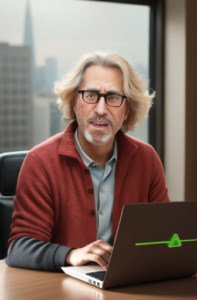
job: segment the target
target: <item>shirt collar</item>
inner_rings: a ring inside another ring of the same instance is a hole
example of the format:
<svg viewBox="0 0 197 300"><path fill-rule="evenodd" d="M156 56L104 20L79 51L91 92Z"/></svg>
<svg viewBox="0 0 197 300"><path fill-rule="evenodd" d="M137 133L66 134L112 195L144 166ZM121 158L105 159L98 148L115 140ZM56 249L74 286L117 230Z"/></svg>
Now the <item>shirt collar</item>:
<svg viewBox="0 0 197 300"><path fill-rule="evenodd" d="M83 150L78 139L77 130L77 128L75 131L74 138L76 146L77 149L84 163L89 167L90 164L94 162L95 163ZM113 160L117 161L117 151L118 153L117 146L117 141L115 136L114 143L114 147L113 154L109 161L107 162L112 162Z"/></svg>

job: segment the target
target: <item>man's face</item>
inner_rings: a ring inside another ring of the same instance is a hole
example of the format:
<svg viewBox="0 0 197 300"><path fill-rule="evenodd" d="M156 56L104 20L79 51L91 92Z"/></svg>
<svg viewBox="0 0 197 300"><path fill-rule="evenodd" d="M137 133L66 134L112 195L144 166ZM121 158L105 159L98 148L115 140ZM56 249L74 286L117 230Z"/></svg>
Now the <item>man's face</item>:
<svg viewBox="0 0 197 300"><path fill-rule="evenodd" d="M78 132L82 140L85 139L92 144L99 146L103 145L114 140L114 136L121 127L123 123L127 118L128 112L127 104L125 99L120 107L113 107L106 104L105 100L102 96L98 103L90 104L84 102L82 98L82 94L78 94L77 99L74 104L74 109L79 127ZM122 79L122 73L118 68L114 67L107 67L107 68L100 66L97 65L89 67L85 70L82 83L79 90L98 90L101 94L105 94L112 91L117 93L121 95L124 95Z"/></svg>

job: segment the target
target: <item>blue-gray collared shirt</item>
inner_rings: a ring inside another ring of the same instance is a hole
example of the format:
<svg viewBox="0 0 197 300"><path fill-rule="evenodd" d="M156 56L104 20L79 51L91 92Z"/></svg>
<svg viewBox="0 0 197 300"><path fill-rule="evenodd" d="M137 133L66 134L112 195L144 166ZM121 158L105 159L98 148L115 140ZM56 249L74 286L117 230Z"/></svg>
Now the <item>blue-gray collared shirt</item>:
<svg viewBox="0 0 197 300"><path fill-rule="evenodd" d="M90 171L94 187L95 208L96 212L97 226L97 239L101 239L112 245L113 245L113 234L112 219L114 198L115 182L115 174L117 159L117 142L115 137L114 144L114 149L113 154L109 161L105 164L105 170L103 170L101 166L96 162L91 159L83 150L79 142L77 134L77 129L74 136L76 147L83 161Z"/></svg>

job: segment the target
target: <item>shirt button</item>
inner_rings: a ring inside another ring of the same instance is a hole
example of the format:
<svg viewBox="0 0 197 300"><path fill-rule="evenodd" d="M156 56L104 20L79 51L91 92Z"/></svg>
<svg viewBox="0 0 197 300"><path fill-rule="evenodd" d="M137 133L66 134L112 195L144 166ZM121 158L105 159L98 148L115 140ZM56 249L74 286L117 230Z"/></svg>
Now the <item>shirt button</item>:
<svg viewBox="0 0 197 300"><path fill-rule="evenodd" d="M91 210L91 212L90 212L92 216L95 216L95 210Z"/></svg>
<svg viewBox="0 0 197 300"><path fill-rule="evenodd" d="M86 169L84 170L85 174L90 174L90 173L89 169Z"/></svg>
<svg viewBox="0 0 197 300"><path fill-rule="evenodd" d="M89 188L88 191L89 194L92 194L93 193L93 189L91 188Z"/></svg>
<svg viewBox="0 0 197 300"><path fill-rule="evenodd" d="M100 215L104 215L104 212L102 211L100 211Z"/></svg>
<svg viewBox="0 0 197 300"><path fill-rule="evenodd" d="M103 188L101 188L100 191L101 193L105 193L105 189Z"/></svg>

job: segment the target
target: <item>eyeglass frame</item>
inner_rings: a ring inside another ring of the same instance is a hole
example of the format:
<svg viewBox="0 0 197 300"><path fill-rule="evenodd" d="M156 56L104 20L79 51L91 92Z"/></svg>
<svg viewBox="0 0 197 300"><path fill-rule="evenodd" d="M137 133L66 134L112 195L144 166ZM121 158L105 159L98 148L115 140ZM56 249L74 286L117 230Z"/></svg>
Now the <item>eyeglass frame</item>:
<svg viewBox="0 0 197 300"><path fill-rule="evenodd" d="M85 103L89 104L93 104L98 103L101 97L104 97L105 102L108 106L115 107L120 107L122 104L124 99L127 98L126 96L118 94L119 93L109 92L111 93L102 94L97 91L93 90L79 90L78 93L82 94L82 98ZM121 96L122 98L120 105L116 106L108 104L107 101L107 96L109 96L110 95L114 95ZM98 96L98 98L96 102L88 102L84 100L84 93L87 92L93 92L97 94Z"/></svg>

